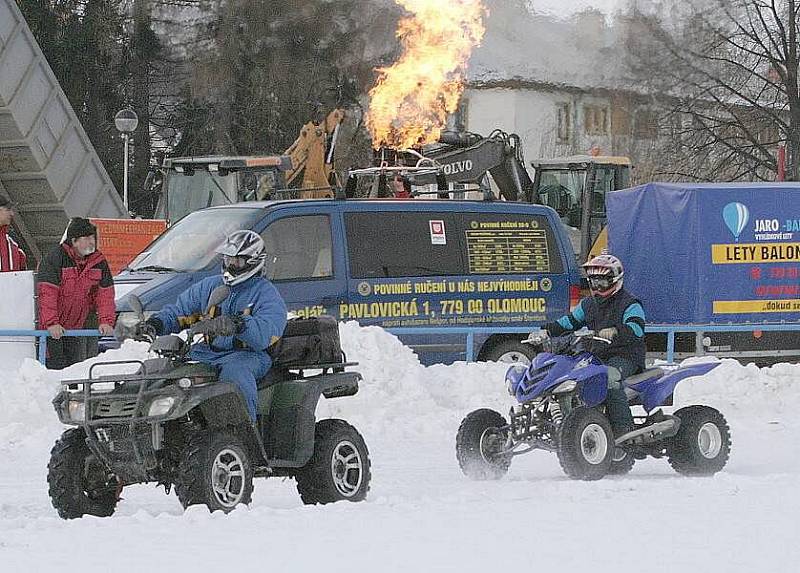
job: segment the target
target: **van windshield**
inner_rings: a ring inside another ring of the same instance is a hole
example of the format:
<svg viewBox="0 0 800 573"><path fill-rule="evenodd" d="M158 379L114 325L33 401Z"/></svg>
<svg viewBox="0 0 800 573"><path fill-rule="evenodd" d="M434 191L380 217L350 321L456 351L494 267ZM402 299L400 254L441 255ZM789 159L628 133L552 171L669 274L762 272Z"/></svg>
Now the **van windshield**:
<svg viewBox="0 0 800 573"><path fill-rule="evenodd" d="M214 252L228 234L238 229L250 229L260 213L260 209L246 208L226 208L197 211L190 214L172 226L134 260L127 268L132 271L145 270L185 272L202 270L219 256Z"/></svg>

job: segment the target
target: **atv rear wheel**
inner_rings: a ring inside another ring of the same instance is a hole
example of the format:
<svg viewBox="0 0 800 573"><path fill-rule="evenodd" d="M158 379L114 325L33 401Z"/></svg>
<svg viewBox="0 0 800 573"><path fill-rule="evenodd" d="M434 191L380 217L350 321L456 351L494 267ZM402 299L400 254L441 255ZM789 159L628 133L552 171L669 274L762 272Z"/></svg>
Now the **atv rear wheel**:
<svg viewBox="0 0 800 573"><path fill-rule="evenodd" d="M311 459L296 475L298 493L305 504L325 504L345 500L355 502L364 500L368 492L371 477L369 453L363 438L355 428L343 420L337 419L327 419L316 422L314 449Z"/></svg>
<svg viewBox="0 0 800 573"><path fill-rule="evenodd" d="M668 447L668 457L670 465L679 473L686 475L712 475L722 470L728 461L731 446L730 429L724 417L717 409L706 406L695 405L679 409L674 414L681 422L678 432L671 440Z"/></svg>
<svg viewBox="0 0 800 573"><path fill-rule="evenodd" d="M62 519L72 519L88 515L107 517L114 513L118 500L118 481L94 455L86 444L86 434L82 428L71 428L64 432L52 449L48 469L49 496L54 507Z"/></svg>
<svg viewBox="0 0 800 573"><path fill-rule="evenodd" d="M631 471L636 461L631 453L621 448L615 447L612 459L612 463L608 473L610 475L625 475Z"/></svg>
<svg viewBox="0 0 800 573"><path fill-rule="evenodd" d="M584 407L579 407L572 410L563 421L560 429L557 455L563 471L571 478L585 480L597 480L603 478L611 469L614 447L613 433L609 422L605 416L595 409Z"/></svg>
<svg viewBox="0 0 800 573"><path fill-rule="evenodd" d="M468 414L461 423L456 436L456 456L461 470L467 477L477 480L493 480L500 479L508 472L511 462L511 457L496 454L506 442L505 435L497 430L508 425L504 417L499 413L490 409L479 409Z"/></svg>
<svg viewBox="0 0 800 573"><path fill-rule="evenodd" d="M180 501L184 508L194 505L205 505L212 511L231 512L238 504L250 504L253 488L253 473L247 450L242 441L235 433L230 431L216 432L209 431L196 433L190 437L183 451L179 465L176 492Z"/></svg>

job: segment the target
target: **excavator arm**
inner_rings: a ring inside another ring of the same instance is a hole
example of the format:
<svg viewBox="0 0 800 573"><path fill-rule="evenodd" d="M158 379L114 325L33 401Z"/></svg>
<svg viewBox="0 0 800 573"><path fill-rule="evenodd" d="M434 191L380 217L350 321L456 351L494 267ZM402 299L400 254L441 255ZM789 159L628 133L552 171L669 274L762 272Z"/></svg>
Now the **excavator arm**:
<svg viewBox="0 0 800 573"><path fill-rule="evenodd" d="M439 141L444 145L427 153L425 157L434 161L444 174L448 182L480 184L486 173L490 173L504 199L514 201L523 199L530 200L533 188L533 182L524 166L520 141L517 135L496 131L486 138L474 133L464 133L444 132ZM410 176L409 180L414 185L430 185L437 184L436 175L428 173Z"/></svg>
<svg viewBox="0 0 800 573"><path fill-rule="evenodd" d="M296 186L302 190L300 194L301 198L332 198L331 180L333 169L333 155L340 126L344 118L344 111L340 109L333 109L321 123L309 122L303 126L297 139L284 153L291 157L292 167L286 173L286 181L287 187Z"/></svg>

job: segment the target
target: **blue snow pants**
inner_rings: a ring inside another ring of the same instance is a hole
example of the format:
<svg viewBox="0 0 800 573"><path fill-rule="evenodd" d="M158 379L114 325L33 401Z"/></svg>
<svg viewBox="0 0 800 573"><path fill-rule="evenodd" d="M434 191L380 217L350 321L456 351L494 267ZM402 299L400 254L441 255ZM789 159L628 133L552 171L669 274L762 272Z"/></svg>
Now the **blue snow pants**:
<svg viewBox="0 0 800 573"><path fill-rule="evenodd" d="M271 357L265 352L257 352L245 350L223 351L213 351L207 345L193 347L190 358L218 368L220 382L227 382L234 383L241 393L246 403L251 420L256 422L257 400L257 381L265 376L271 366Z"/></svg>

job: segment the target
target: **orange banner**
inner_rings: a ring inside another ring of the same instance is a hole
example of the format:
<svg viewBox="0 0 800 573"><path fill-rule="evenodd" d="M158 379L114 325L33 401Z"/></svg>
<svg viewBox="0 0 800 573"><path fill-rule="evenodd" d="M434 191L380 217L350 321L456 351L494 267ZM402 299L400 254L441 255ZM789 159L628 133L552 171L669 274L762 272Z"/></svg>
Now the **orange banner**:
<svg viewBox="0 0 800 573"><path fill-rule="evenodd" d="M107 258L112 274L116 275L166 229L166 220L126 219L98 219L94 218L90 220L98 228L98 248Z"/></svg>

